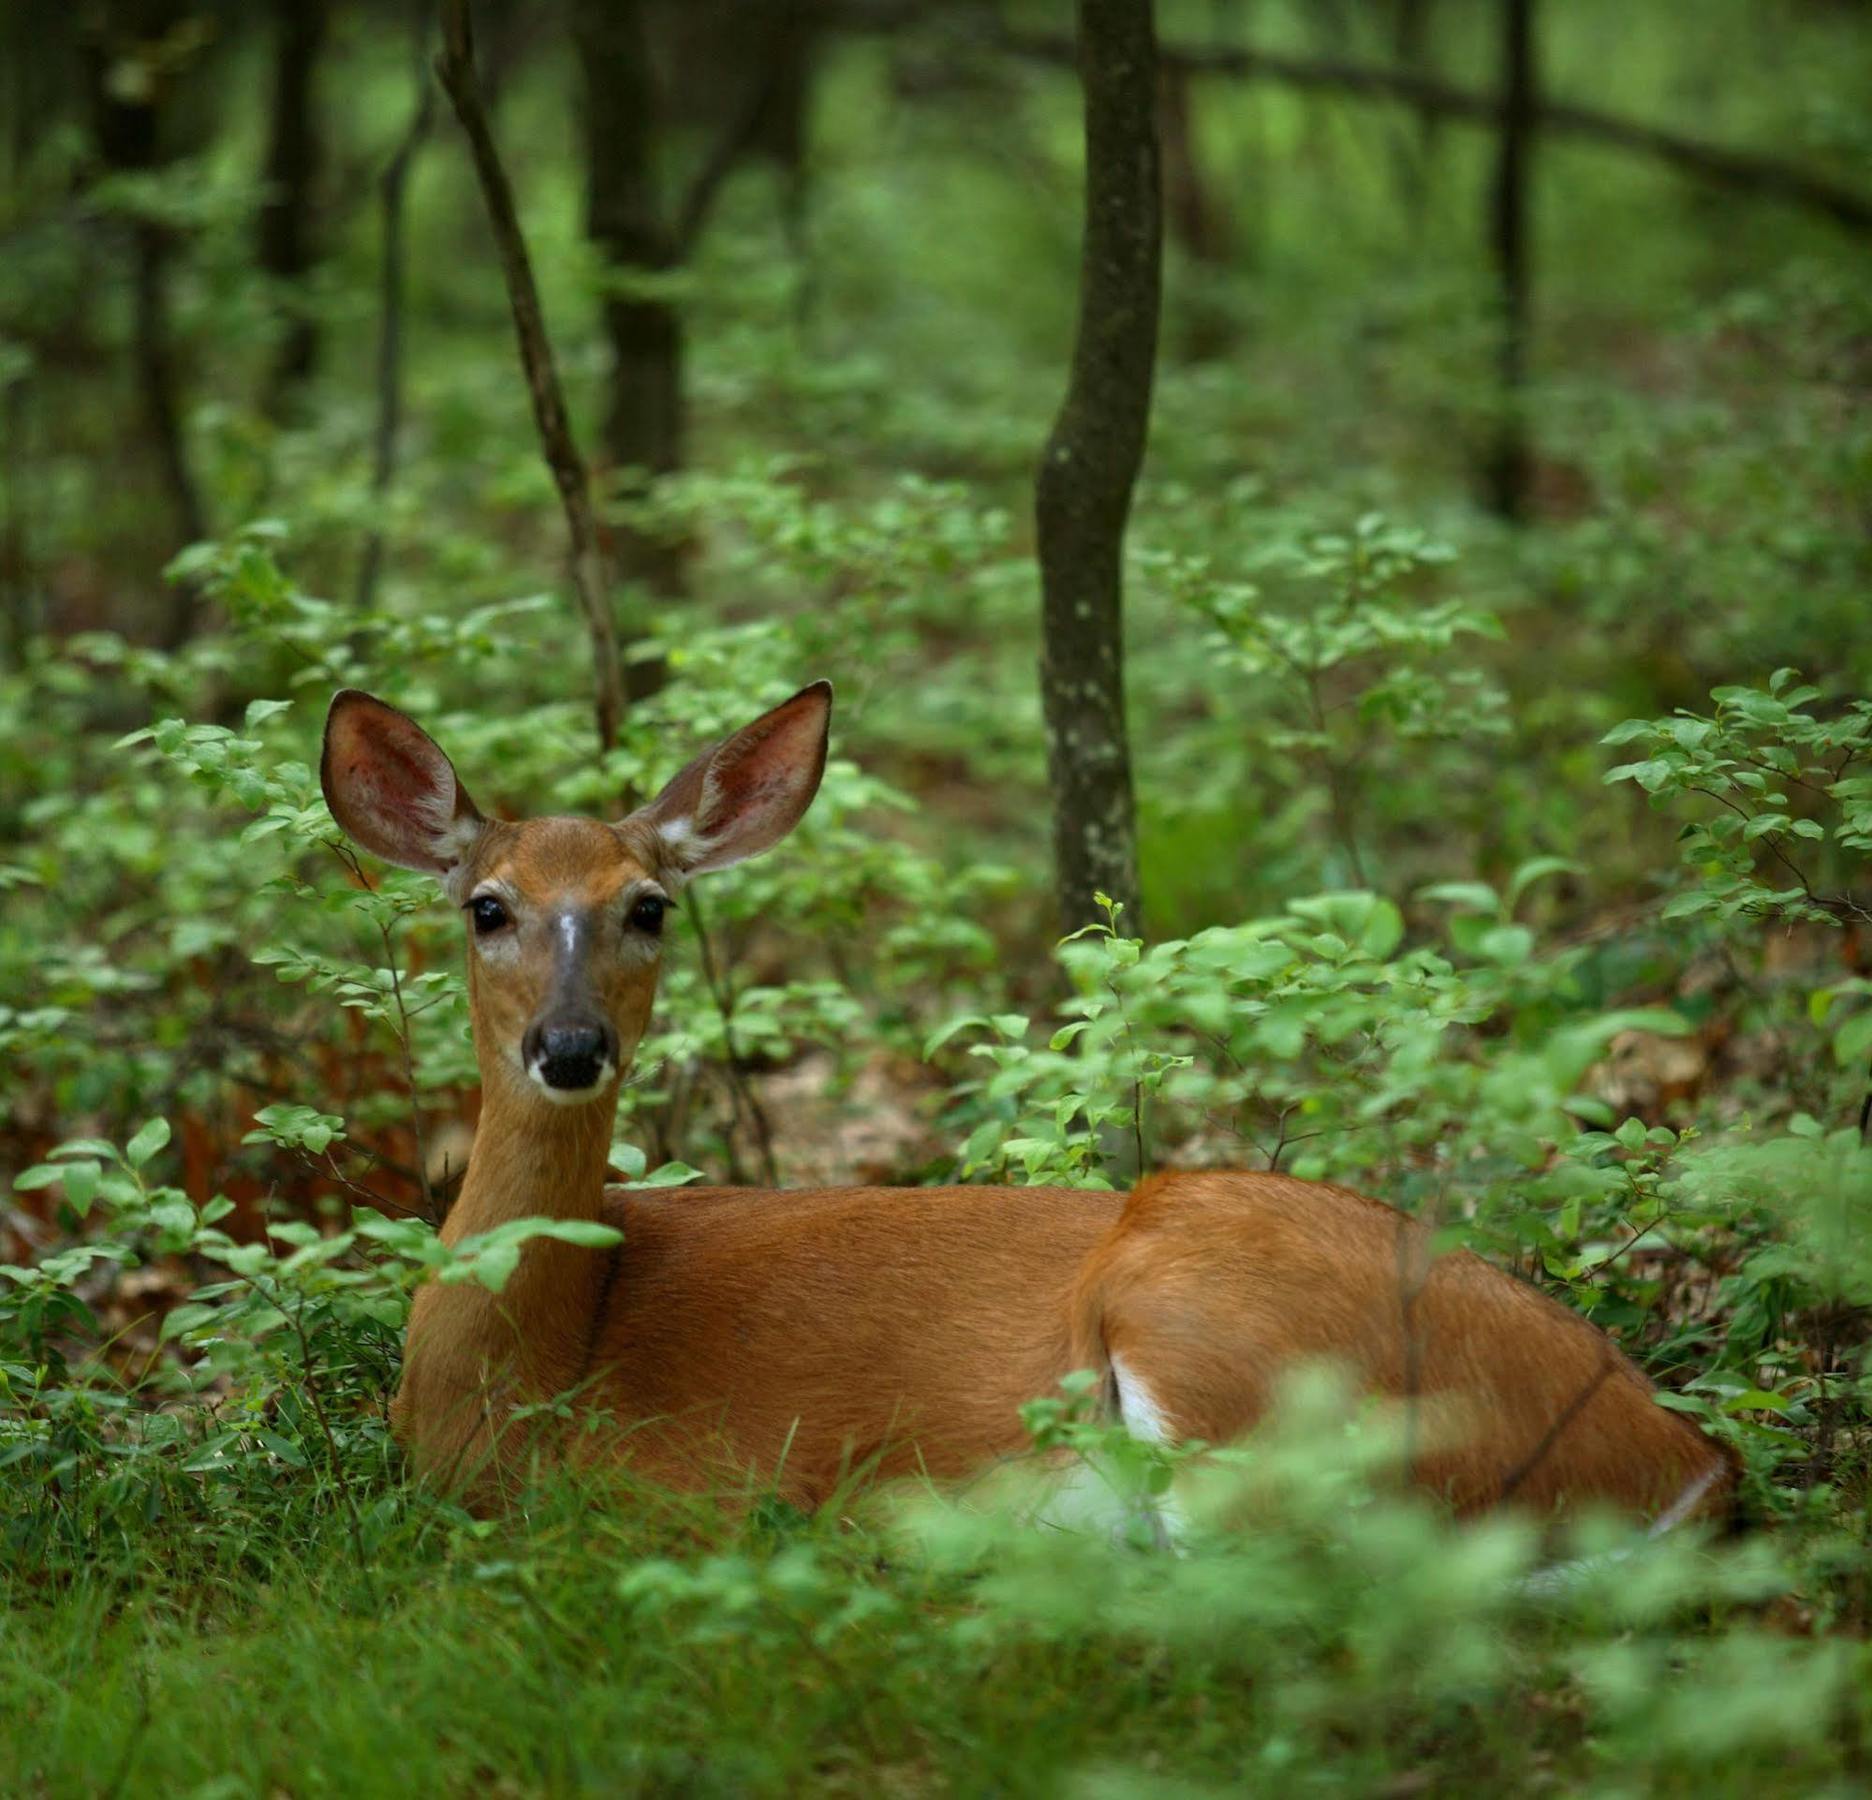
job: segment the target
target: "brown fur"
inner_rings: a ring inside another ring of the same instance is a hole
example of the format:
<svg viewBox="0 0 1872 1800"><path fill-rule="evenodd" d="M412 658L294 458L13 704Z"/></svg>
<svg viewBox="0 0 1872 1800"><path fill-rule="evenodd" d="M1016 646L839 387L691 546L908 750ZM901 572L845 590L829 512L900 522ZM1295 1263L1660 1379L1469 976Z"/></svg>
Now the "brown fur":
<svg viewBox="0 0 1872 1800"><path fill-rule="evenodd" d="M1466 1252L1434 1257L1423 1226L1346 1189L1258 1173L1167 1174L1121 1196L1047 1189L606 1190L604 1180L617 1085L583 1104L552 1105L522 1068L521 1038L556 989L549 916L570 905L602 922L617 952L593 957L583 1000L604 1009L628 1058L650 1014L658 964L622 918L632 892L765 849L806 807L822 766L829 690L810 688L690 766L648 807L616 827L560 818L513 826L481 820L444 758L409 720L363 695L335 701L324 774L334 812L367 847L439 874L457 899L498 881L514 915L494 946L469 937L470 986L484 1107L462 1193L442 1233L449 1244L519 1217L603 1220L624 1232L611 1252L535 1239L500 1295L471 1283L418 1290L392 1422L419 1470L487 1496L502 1491L534 1456L607 1456L685 1489L770 1480L800 1505L820 1504L855 1465L960 1478L1022 1446L1018 1408L1075 1368L1124 1366L1179 1435L1223 1444L1256 1424L1283 1369L1314 1358L1344 1363L1366 1390L1423 1410L1412 1473L1463 1513L1510 1501L1546 1512L1594 1501L1649 1515L1691 1496L1705 1514L1721 1508L1731 1482L1724 1455L1690 1424L1656 1405L1649 1383L1597 1328ZM609 1421L602 1435L514 1414L574 1392L573 1422Z"/></svg>

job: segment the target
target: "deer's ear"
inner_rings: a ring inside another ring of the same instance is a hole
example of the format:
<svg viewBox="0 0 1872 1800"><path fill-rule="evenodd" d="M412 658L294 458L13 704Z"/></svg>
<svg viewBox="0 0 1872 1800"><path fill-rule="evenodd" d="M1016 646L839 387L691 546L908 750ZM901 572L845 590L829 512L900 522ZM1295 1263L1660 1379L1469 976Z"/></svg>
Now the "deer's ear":
<svg viewBox="0 0 1872 1800"><path fill-rule="evenodd" d="M485 823L442 750L410 717L361 690L342 690L333 698L326 723L320 772L323 794L337 823L355 843L383 860L446 879L462 865Z"/></svg>
<svg viewBox="0 0 1872 1800"><path fill-rule="evenodd" d="M661 841L663 866L678 879L727 866L767 850L789 832L804 814L820 786L827 754L832 693L830 682L815 682L691 762L631 821L649 826Z"/></svg>

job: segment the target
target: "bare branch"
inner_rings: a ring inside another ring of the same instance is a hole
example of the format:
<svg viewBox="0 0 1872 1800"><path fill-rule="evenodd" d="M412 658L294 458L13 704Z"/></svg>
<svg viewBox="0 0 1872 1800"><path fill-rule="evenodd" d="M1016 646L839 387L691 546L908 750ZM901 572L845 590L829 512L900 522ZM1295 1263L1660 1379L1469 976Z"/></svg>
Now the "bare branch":
<svg viewBox="0 0 1872 1800"><path fill-rule="evenodd" d="M443 0L442 47L435 66L442 85L467 136L503 272L543 452L558 489L571 540L573 583L590 632L595 692L594 709L601 752L611 749L624 708L624 694L604 556L591 497L588 470L573 438L524 237L516 212L512 189L499 156L476 79L467 0Z"/></svg>
<svg viewBox="0 0 1872 1800"><path fill-rule="evenodd" d="M1823 176L1759 153L1716 145L1581 105L1540 98L1532 115L1538 130L1588 140L1662 161L1689 177L1733 191L1755 194L1814 212L1855 233L1872 233L1872 198ZM1250 48L1163 48L1159 52L1165 66L1242 79L1267 79L1304 90L1407 103L1426 116L1497 127L1506 108L1503 98L1463 89L1416 71L1378 68L1334 59L1313 59ZM1072 40L1058 35L1010 33L999 38L1004 48L1034 59L1069 67L1075 62Z"/></svg>

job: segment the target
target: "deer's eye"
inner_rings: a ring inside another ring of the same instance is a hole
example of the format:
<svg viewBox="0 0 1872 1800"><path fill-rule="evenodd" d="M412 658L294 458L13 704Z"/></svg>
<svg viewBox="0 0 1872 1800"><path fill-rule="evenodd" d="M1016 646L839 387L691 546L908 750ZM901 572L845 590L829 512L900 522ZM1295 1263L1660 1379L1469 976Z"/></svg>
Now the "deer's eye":
<svg viewBox="0 0 1872 1800"><path fill-rule="evenodd" d="M629 915L632 926L652 936L661 935L668 902L659 895L645 895L636 901Z"/></svg>
<svg viewBox="0 0 1872 1800"><path fill-rule="evenodd" d="M468 904L476 933L482 936L497 930L509 923L509 914L498 898L491 895L483 895L475 898Z"/></svg>

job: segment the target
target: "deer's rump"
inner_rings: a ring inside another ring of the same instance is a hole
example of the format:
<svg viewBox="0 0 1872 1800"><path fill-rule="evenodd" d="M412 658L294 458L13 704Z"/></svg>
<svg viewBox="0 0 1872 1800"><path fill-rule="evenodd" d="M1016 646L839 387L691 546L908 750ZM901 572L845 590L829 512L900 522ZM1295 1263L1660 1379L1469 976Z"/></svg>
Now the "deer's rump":
<svg viewBox="0 0 1872 1800"><path fill-rule="evenodd" d="M1467 1252L1432 1258L1427 1232L1395 1209L1340 1188L1271 1175L1215 1173L1158 1176L1128 1196L1056 1189L611 1190L606 1214L626 1235L593 1335L590 1396L626 1429L623 1453L646 1473L687 1487L778 1474L780 1490L803 1505L821 1502L851 1467L960 1477L1023 1445L1018 1408L1077 1367L1097 1368L1127 1418L1138 1400L1169 1435L1225 1443L1255 1424L1285 1367L1312 1358L1338 1361L1372 1392L1422 1405L1427 1425L1411 1472L1465 1513L1509 1499L1542 1511L1596 1501L1641 1514L1663 1509L1703 1480L1713 1501L1728 1479L1721 1452L1684 1420L1657 1406L1650 1384L1598 1328Z"/></svg>

